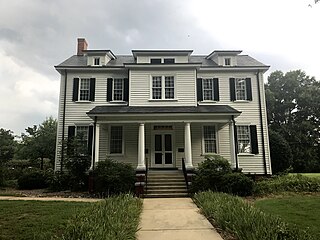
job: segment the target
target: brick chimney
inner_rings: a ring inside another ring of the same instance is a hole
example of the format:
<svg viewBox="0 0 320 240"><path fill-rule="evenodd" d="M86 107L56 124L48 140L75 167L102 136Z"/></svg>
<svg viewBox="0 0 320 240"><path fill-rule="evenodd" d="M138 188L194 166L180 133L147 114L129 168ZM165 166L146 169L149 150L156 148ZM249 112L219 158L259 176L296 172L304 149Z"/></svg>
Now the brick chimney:
<svg viewBox="0 0 320 240"><path fill-rule="evenodd" d="M77 54L78 56L82 56L83 54L83 50L87 50L88 44L86 40L84 39L86 38L78 38L77 41L78 41L77 48Z"/></svg>

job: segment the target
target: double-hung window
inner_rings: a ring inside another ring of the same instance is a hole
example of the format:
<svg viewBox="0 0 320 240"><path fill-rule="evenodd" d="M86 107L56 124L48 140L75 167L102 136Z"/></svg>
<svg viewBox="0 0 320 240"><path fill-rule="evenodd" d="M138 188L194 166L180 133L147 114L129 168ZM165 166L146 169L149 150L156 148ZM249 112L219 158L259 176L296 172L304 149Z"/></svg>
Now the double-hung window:
<svg viewBox="0 0 320 240"><path fill-rule="evenodd" d="M83 78L81 79L80 80L79 96L79 100L82 101L89 101L90 91L90 79L88 78Z"/></svg>
<svg viewBox="0 0 320 240"><path fill-rule="evenodd" d="M236 80L235 78L235 86L236 96L236 100L246 100L246 95L247 97L246 90L246 80L241 78L237 78Z"/></svg>
<svg viewBox="0 0 320 240"><path fill-rule="evenodd" d="M199 102L206 101L219 101L219 79L217 78L197 78L197 99Z"/></svg>
<svg viewBox="0 0 320 240"><path fill-rule="evenodd" d="M123 127L121 126L111 126L110 129L110 154L122 154L123 152Z"/></svg>
<svg viewBox="0 0 320 240"><path fill-rule="evenodd" d="M73 83L73 90L72 101L76 102L79 101L83 101L85 102L90 101L94 101L95 97L95 78L74 78Z"/></svg>
<svg viewBox="0 0 320 240"><path fill-rule="evenodd" d="M216 130L214 125L209 125L207 126L203 126L203 143L204 147L203 149L205 154L210 153L217 153L217 147Z"/></svg>
<svg viewBox="0 0 320 240"><path fill-rule="evenodd" d="M174 99L175 95L175 89L174 76L152 76L152 99L156 99L154 100L161 99Z"/></svg>
<svg viewBox="0 0 320 240"><path fill-rule="evenodd" d="M87 146L88 142L88 138L89 126L77 126L76 129L76 137L77 139L81 145L82 146Z"/></svg>
<svg viewBox="0 0 320 240"><path fill-rule="evenodd" d="M249 126L237 126L237 130L238 146L238 152L241 153L251 153L251 146L250 135L250 131Z"/></svg>
<svg viewBox="0 0 320 240"><path fill-rule="evenodd" d="M123 79L116 79L116 77L113 81L113 101L123 101L123 89L124 85L123 83Z"/></svg>
<svg viewBox="0 0 320 240"><path fill-rule="evenodd" d="M203 93L203 100L205 101L212 100L210 101L214 100L214 94L213 83L213 79L202 79L203 83L202 81Z"/></svg>
<svg viewBox="0 0 320 240"><path fill-rule="evenodd" d="M98 58L94 58L94 65L99 66L100 64L100 58L96 57Z"/></svg>
<svg viewBox="0 0 320 240"><path fill-rule="evenodd" d="M242 100L248 101L252 101L252 92L251 79L249 78L230 78L230 100L233 101L244 101Z"/></svg>

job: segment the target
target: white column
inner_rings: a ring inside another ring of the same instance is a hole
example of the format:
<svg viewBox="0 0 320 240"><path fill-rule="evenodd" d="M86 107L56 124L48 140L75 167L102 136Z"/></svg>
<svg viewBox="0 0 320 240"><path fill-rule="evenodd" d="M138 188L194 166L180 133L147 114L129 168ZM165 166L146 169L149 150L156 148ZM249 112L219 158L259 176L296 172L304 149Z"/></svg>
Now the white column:
<svg viewBox="0 0 320 240"><path fill-rule="evenodd" d="M191 139L191 136L190 123L188 122L186 123L185 124L185 164L187 169L193 168L192 159Z"/></svg>
<svg viewBox="0 0 320 240"><path fill-rule="evenodd" d="M230 121L229 124L229 130L230 146L230 156L231 160L230 158L233 167L236 168L237 166L235 152L235 147L234 130L234 126L232 121Z"/></svg>
<svg viewBox="0 0 320 240"><path fill-rule="evenodd" d="M137 169L140 170L144 170L146 169L145 160L145 131L144 124L142 123L140 123L139 128L138 149L138 164Z"/></svg>
<svg viewBox="0 0 320 240"><path fill-rule="evenodd" d="M100 132L100 124L96 124L95 135L95 150L94 148L95 154L95 158L94 160L96 164L99 160L99 148Z"/></svg>

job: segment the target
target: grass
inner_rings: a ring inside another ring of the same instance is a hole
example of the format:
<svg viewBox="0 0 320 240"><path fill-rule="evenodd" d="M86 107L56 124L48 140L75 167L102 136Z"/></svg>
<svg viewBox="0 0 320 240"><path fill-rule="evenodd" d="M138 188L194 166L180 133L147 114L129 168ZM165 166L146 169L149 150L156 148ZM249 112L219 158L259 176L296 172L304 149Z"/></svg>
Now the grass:
<svg viewBox="0 0 320 240"><path fill-rule="evenodd" d="M79 240L77 239L86 240L103 240L107 239L114 240L132 240L137 238L135 236L138 229L139 218L142 208L142 202L139 198L134 198L130 195L119 195L121 196L107 198L106 200L92 206L84 211L80 212L70 221L62 238L65 240Z"/></svg>
<svg viewBox="0 0 320 240"><path fill-rule="evenodd" d="M54 235L61 236L69 218L79 210L88 208L93 203L65 202L53 202L31 201L10 201L2 200L0 203L0 239L5 240L16 240L49 239Z"/></svg>
<svg viewBox="0 0 320 240"><path fill-rule="evenodd" d="M318 178L320 178L320 173L292 173L289 175L295 175L300 174L307 177Z"/></svg>
<svg viewBox="0 0 320 240"><path fill-rule="evenodd" d="M244 201L243 199L223 193L217 193L209 191L207 192L198 193L194 195L194 201L201 209L203 214L212 222L214 226L217 226L226 232L233 234L240 240L248 240L252 239L267 240L277 240L281 239L292 240L307 240L316 239L305 230L284 222L278 217L269 213L266 213Z"/></svg>
<svg viewBox="0 0 320 240"><path fill-rule="evenodd" d="M315 239L320 239L320 195L297 195L295 196L287 196L279 198L267 199L261 199L256 201L255 205L264 211L278 216L285 221L289 223L293 223L302 228L308 228L310 233L315 236Z"/></svg>

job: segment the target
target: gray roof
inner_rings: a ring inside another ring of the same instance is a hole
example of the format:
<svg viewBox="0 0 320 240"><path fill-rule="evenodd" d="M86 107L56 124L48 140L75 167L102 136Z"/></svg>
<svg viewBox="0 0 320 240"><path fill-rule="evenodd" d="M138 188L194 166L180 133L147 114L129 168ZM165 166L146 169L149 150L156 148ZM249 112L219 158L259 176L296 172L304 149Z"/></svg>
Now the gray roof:
<svg viewBox="0 0 320 240"><path fill-rule="evenodd" d="M242 113L237 110L227 105L204 105L200 106L185 106L179 107L181 106L165 107L162 106L158 107L148 107L126 106L96 106L86 114L90 115L116 114L152 114L157 113L157 114L180 113L202 113L225 114L237 114Z"/></svg>
<svg viewBox="0 0 320 240"><path fill-rule="evenodd" d="M82 56L74 55L58 65L55 67L87 67L87 63L86 56ZM267 67L266 65L262 63L247 55L238 55L236 56L237 60L237 67ZM133 56L131 55L116 55L116 59L110 60L106 66L107 67L124 67L124 64L134 64L135 60ZM210 59L206 59L206 55L191 55L189 58L189 63L193 64L198 63L202 63L201 67L223 67L221 66L220 66L215 62Z"/></svg>

